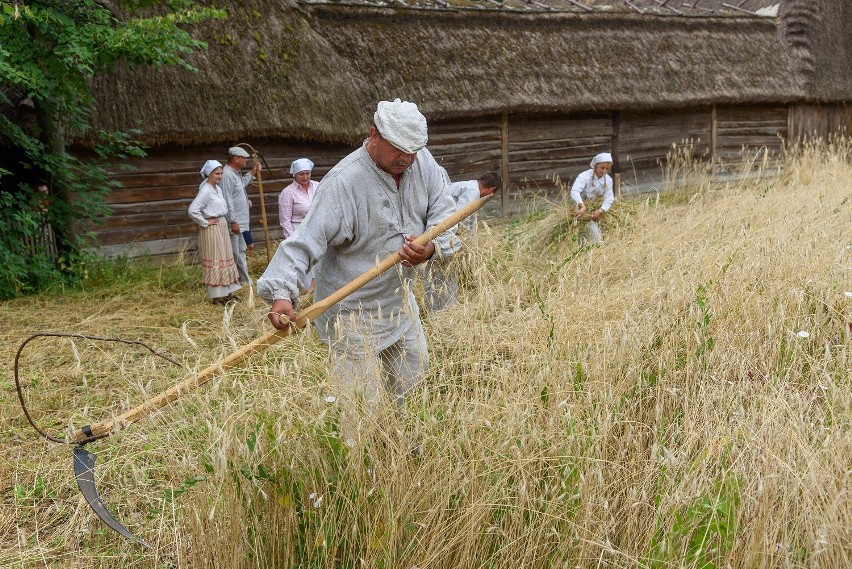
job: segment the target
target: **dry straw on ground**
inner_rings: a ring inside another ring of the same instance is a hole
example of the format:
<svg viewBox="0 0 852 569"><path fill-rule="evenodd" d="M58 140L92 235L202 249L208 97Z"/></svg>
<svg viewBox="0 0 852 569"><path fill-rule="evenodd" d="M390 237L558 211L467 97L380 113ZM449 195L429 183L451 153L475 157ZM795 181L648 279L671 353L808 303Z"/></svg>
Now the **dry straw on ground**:
<svg viewBox="0 0 852 569"><path fill-rule="evenodd" d="M20 416L11 382L11 361L19 341L37 329L51 329L141 339L181 360L187 370L199 369L267 330L263 302L242 304L224 311L206 303L194 266L118 270L82 292L41 296L2 304L2 476L8 483L0 498L0 565L99 567L382 567L386 568L651 567L843 567L852 565L850 322L852 318L852 149L838 140L830 148L808 148L789 158L780 177L756 177L718 186L703 180L687 189L623 203L619 222L605 228L605 245L579 250L559 205L552 224L540 218L481 228L478 245L463 259L461 304L427 317L432 362L429 379L403 412L364 418L365 447L351 452L335 437L339 402L326 382L326 351L308 334L291 338L154 415L92 447L99 454L98 485L115 514L155 547L145 553L106 529L86 507L74 486L69 449L39 440ZM43 422L57 431L104 419L178 381L186 372L138 351L82 341L47 340L25 354L29 400Z"/></svg>

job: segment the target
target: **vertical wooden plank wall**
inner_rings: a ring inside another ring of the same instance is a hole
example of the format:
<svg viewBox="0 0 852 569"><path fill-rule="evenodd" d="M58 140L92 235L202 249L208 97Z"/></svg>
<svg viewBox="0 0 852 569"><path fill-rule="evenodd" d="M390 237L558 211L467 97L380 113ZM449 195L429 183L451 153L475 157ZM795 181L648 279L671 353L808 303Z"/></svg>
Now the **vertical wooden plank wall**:
<svg viewBox="0 0 852 569"><path fill-rule="evenodd" d="M852 104L826 104L822 105L810 104L796 104L789 107L788 134L790 141L799 142L817 136L823 137L838 133L848 136L852 135Z"/></svg>

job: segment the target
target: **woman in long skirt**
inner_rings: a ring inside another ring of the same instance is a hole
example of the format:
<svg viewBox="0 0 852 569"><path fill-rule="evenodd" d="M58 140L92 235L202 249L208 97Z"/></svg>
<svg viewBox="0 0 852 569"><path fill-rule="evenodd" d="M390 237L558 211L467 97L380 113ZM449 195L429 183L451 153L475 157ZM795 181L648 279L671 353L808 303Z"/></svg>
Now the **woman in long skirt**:
<svg viewBox="0 0 852 569"><path fill-rule="evenodd" d="M199 235L199 252L202 262L202 282L206 288L212 303L225 304L230 300L239 300L233 293L241 288L237 269L235 264L226 220L227 204L219 186L223 173L223 168L220 162L208 159L200 171L203 180L196 197L190 205L188 211L190 218L200 226Z"/></svg>

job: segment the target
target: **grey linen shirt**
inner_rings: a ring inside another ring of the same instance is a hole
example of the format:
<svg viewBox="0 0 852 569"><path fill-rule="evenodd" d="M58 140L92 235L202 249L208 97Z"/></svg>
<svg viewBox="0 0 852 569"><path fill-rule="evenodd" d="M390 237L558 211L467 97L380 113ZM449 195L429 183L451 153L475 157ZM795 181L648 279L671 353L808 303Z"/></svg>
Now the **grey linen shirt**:
<svg viewBox="0 0 852 569"><path fill-rule="evenodd" d="M405 242L404 236L418 236L455 212L455 206L446 181L430 152L425 148L419 151L413 165L403 172L398 189L391 175L378 168L367 152L366 143L343 159L323 177L309 212L295 232L280 244L270 264L257 282L258 294L268 302L285 299L298 302L299 285L309 268L322 258L316 273L315 301L320 301L372 268L389 255L400 250ZM314 324L321 339L328 344L345 337L351 347L371 345L378 350L383 350L397 341L420 320L411 284L416 275L415 269L398 264L320 315ZM434 258L451 256L462 247L454 231L450 229L433 240L435 251Z"/></svg>
<svg viewBox="0 0 852 569"><path fill-rule="evenodd" d="M479 185L477 180L470 180L452 183L450 187L450 193L456 203L456 208L461 209L479 198ZM475 233L477 218L476 213L462 221L459 225L471 233Z"/></svg>
<svg viewBox="0 0 852 569"><path fill-rule="evenodd" d="M241 232L249 230L249 209L246 188L255 178L250 171L241 177L239 172L227 164L223 169L223 177L220 186L222 188L224 197L228 207L228 211L226 218L229 224L237 222Z"/></svg>

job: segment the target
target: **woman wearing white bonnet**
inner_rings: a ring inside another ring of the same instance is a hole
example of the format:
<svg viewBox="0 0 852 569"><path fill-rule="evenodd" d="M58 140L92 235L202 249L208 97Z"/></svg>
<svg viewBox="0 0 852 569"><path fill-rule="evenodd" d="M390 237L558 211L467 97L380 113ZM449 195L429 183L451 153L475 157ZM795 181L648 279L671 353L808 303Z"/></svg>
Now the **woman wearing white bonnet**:
<svg viewBox="0 0 852 569"><path fill-rule="evenodd" d="M285 239L294 233L301 223L308 212L317 190L318 186L317 182L311 180L311 174L314 164L309 158L300 158L292 162L289 171L294 178L293 182L284 188L278 197L279 215L279 222L282 227ZM306 277L307 282L301 285L309 291L312 291L314 286L313 268Z"/></svg>
<svg viewBox="0 0 852 569"><path fill-rule="evenodd" d="M590 244L597 244L603 241L598 221L603 214L607 212L615 201L612 178L608 175L613 163L612 154L604 152L597 155L590 161L590 169L584 171L579 174L573 183L570 195L571 199L577 204L577 217L587 212L587 208L584 200L602 198L602 205L590 213L590 219L586 227L586 235L580 235L581 245Z"/></svg>
<svg viewBox="0 0 852 569"><path fill-rule="evenodd" d="M202 282L207 288L208 295L213 303L225 304L230 300L240 300L232 294L241 288L239 277L233 255L226 217L228 207L219 185L222 179L223 171L222 164L215 160L207 160L200 170L202 180L196 197L188 208L189 217L199 226L199 253L202 263Z"/></svg>

